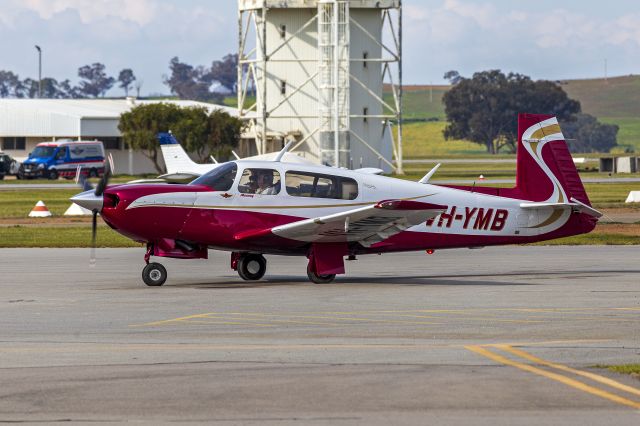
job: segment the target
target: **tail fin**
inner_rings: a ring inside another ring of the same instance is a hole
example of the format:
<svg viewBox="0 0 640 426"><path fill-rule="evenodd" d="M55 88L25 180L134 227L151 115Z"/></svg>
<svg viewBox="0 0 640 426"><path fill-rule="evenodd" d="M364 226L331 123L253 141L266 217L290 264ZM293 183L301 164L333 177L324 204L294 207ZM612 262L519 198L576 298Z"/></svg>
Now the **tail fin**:
<svg viewBox="0 0 640 426"><path fill-rule="evenodd" d="M523 198L533 201L541 201L557 203L567 203L572 198L590 206L589 200L570 153L556 117L550 115L528 114L518 114L518 136L516 182L516 191L520 193Z"/></svg>
<svg viewBox="0 0 640 426"><path fill-rule="evenodd" d="M179 143L171 133L158 133L157 137L160 143L163 157L167 170L167 174L172 174L196 169L200 166L190 158Z"/></svg>

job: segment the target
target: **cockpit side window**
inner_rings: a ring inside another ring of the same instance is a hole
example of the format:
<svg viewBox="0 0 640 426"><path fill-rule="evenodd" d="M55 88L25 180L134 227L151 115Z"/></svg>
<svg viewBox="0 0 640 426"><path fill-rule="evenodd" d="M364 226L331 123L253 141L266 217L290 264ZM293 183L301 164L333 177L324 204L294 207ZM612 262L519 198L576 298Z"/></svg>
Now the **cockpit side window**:
<svg viewBox="0 0 640 426"><path fill-rule="evenodd" d="M272 169L254 168L249 168L244 170L238 185L238 191L243 194L277 195L280 191L280 175L278 171Z"/></svg>
<svg viewBox="0 0 640 426"><path fill-rule="evenodd" d="M201 176L190 183L190 185L205 185L216 191L227 191L231 189L237 173L237 167L236 163L226 163Z"/></svg>

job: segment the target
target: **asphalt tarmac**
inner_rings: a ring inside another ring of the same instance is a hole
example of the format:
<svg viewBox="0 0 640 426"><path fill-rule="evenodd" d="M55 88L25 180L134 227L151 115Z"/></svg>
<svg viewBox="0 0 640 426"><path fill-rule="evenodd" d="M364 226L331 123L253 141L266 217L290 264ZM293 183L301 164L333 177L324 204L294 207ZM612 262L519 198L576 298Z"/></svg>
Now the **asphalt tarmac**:
<svg viewBox="0 0 640 426"><path fill-rule="evenodd" d="M347 264L347 274L328 286L307 283L304 258L270 257L265 281L244 283L229 267L228 254L212 252L210 261L161 260L170 273L167 284L159 288L147 288L141 280L143 249L99 249L97 265L90 269L87 249L0 249L0 422L186 422L216 424L443 424L516 425L521 424L640 425L640 380L593 366L640 362L640 246L579 247L511 247L445 251L363 257Z"/></svg>

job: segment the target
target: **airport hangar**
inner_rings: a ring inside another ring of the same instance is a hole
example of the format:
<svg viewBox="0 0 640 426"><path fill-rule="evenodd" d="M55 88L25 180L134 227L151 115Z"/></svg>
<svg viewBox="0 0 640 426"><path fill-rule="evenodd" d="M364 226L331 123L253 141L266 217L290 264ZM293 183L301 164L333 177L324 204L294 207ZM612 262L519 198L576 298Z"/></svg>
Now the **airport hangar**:
<svg viewBox="0 0 640 426"><path fill-rule="evenodd" d="M84 140L99 140L103 142L106 151L113 156L117 172L132 174L156 173L153 163L141 153L128 149L118 128L120 115L131 110L135 106L162 102L174 104L183 107L201 107L211 111L221 109L233 116L238 116L238 110L234 108L206 103L186 100L141 100L130 97L125 99L0 99L0 151L4 151L20 161L25 159L38 143L61 139Z"/></svg>

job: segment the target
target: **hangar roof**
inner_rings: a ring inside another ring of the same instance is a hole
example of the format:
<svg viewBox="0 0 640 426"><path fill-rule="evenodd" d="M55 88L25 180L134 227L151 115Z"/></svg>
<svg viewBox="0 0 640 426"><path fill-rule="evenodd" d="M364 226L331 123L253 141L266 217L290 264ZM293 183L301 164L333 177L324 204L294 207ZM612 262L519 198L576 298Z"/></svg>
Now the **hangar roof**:
<svg viewBox="0 0 640 426"><path fill-rule="evenodd" d="M204 107L210 112L217 109L221 109L233 116L238 116L238 109L220 105L186 100L142 100L131 98L126 99L0 99L0 136L54 137L111 136L120 136L117 126L121 114L130 110L136 106L157 103L168 103L184 107Z"/></svg>

